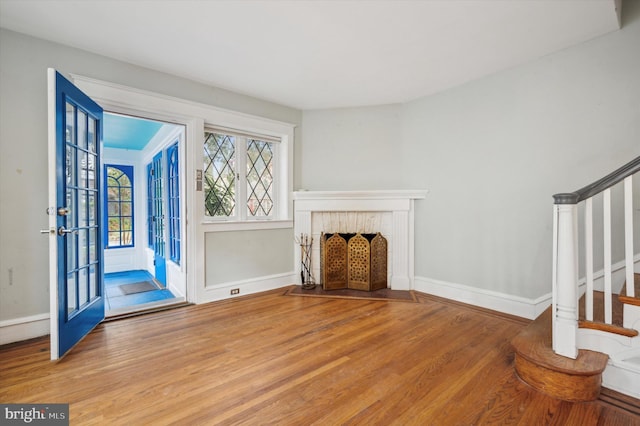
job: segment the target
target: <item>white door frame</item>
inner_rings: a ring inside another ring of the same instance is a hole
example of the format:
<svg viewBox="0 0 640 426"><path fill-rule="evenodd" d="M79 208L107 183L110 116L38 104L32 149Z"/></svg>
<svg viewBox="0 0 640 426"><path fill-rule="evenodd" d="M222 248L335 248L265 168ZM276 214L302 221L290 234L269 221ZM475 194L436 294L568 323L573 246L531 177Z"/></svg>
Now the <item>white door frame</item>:
<svg viewBox="0 0 640 426"><path fill-rule="evenodd" d="M179 102L171 98L77 75L71 74L74 83L103 107L105 111L141 117L185 126L185 136L180 149L180 155L184 158L183 179L184 184L181 189L186 201L180 205L183 226L182 231L182 239L187 243L182 247L184 259L180 267L186 282L186 301L193 303L197 302L196 280L198 259L195 258L202 255L196 251L196 236L195 227L190 224L195 223L193 208L186 208L194 201L194 186L189 184L193 175L194 161L192 153L194 144L202 144L201 137L197 137L197 128L204 129L204 123L183 110Z"/></svg>

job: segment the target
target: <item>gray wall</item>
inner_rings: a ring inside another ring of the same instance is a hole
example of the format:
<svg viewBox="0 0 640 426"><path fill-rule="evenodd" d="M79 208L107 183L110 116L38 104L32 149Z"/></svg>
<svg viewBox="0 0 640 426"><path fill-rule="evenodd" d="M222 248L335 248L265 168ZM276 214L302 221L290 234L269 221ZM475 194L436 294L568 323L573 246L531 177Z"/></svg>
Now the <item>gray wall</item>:
<svg viewBox="0 0 640 426"><path fill-rule="evenodd" d="M300 186L309 190L332 189L424 188L430 191L426 199L416 203L416 276L531 298L550 292L551 273L552 194L578 189L640 155L640 2L626 2L622 30L529 63L438 94L397 106L316 111L304 111L303 118L302 175ZM318 169L320 164L333 164L331 175L325 176Z"/></svg>
<svg viewBox="0 0 640 426"><path fill-rule="evenodd" d="M301 122L301 111L135 66L83 51L0 29L0 321L49 312L48 277L48 238L39 234L39 230L47 228L47 124L47 67L53 67L65 73L74 73L241 112L297 124ZM290 256L283 274L294 270L293 256ZM239 254L243 253L244 247L240 245L228 247ZM292 230L291 237L282 251L286 253L291 252Z"/></svg>
<svg viewBox="0 0 640 426"><path fill-rule="evenodd" d="M404 181L402 159L403 142L400 136L402 105L386 105L363 108L353 108L307 111L303 112L303 143L300 150L300 168L302 172L300 189L317 190L366 189L399 189ZM414 183L411 188L422 188L421 183Z"/></svg>
<svg viewBox="0 0 640 426"><path fill-rule="evenodd" d="M294 256L294 238L290 229L269 229L271 230L236 231L209 233L205 234L205 250L209 259L206 263L206 287L258 277L287 273L293 270L292 260ZM243 250L238 252L238 246Z"/></svg>

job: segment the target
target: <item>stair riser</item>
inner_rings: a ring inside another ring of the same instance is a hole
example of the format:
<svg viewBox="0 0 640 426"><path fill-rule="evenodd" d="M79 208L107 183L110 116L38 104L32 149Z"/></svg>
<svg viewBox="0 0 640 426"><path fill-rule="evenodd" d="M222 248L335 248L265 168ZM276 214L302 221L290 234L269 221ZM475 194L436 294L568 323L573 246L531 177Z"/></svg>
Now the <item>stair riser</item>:
<svg viewBox="0 0 640 426"><path fill-rule="evenodd" d="M638 306L627 304L623 304L623 327L638 330L640 331L640 306Z"/></svg>
<svg viewBox="0 0 640 426"><path fill-rule="evenodd" d="M593 375L575 375L551 370L535 364L529 361L516 353L515 360L515 368L520 379L535 389L550 396L567 401L579 402L590 401L597 399L600 392L602 381L602 377L601 373Z"/></svg>
<svg viewBox="0 0 640 426"><path fill-rule="evenodd" d="M607 355L610 357L630 349L634 347L634 344L640 343L640 337L627 337L612 333L608 333L600 330L584 329L578 329L577 343L579 348L602 353Z"/></svg>

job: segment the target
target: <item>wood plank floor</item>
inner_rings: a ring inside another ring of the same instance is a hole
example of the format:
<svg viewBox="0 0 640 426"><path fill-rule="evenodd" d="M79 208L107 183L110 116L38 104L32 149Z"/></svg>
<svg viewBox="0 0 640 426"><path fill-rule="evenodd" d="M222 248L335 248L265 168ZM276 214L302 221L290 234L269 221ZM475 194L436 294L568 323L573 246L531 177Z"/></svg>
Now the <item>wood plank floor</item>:
<svg viewBox="0 0 640 426"><path fill-rule="evenodd" d="M7 403L70 403L71 424L122 425L173 424L186 425L261 424L288 425L478 425L482 424L563 425L640 425L640 417L601 401L585 403L567 403L539 394L518 380L513 369L513 351L509 342L527 323L522 321L417 293L418 303L287 296L287 288L242 298L194 306L101 324L62 360L50 363L48 340L41 339L0 348L0 401Z"/></svg>

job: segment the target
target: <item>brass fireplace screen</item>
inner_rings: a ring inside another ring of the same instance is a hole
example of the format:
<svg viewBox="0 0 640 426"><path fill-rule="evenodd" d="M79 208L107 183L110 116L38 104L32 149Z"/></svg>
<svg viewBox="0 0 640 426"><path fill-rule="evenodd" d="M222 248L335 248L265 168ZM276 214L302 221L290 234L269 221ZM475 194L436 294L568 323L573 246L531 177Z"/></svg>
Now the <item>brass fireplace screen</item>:
<svg viewBox="0 0 640 426"><path fill-rule="evenodd" d="M347 288L356 290L373 291L387 287L387 240L380 234L340 233L328 234L322 233L320 240L320 273L324 290L343 289Z"/></svg>

